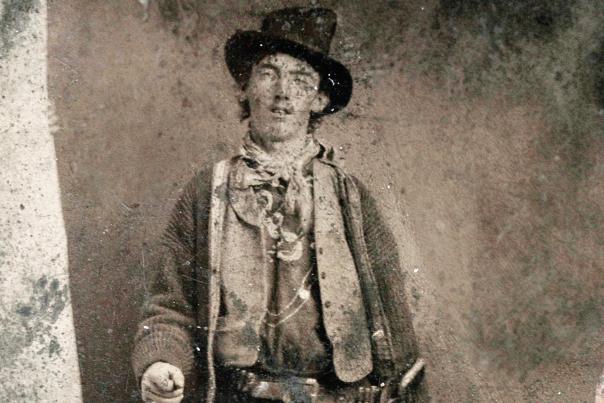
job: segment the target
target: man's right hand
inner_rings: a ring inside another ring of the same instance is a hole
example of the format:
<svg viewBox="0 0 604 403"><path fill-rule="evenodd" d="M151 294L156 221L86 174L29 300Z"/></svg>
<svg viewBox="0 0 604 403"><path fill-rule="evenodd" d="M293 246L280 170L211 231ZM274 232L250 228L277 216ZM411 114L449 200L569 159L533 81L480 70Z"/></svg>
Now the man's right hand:
<svg viewBox="0 0 604 403"><path fill-rule="evenodd" d="M184 375L180 369L170 364L163 362L156 362L147 368L142 377L141 384L141 393L144 402L151 403L180 403L184 396Z"/></svg>

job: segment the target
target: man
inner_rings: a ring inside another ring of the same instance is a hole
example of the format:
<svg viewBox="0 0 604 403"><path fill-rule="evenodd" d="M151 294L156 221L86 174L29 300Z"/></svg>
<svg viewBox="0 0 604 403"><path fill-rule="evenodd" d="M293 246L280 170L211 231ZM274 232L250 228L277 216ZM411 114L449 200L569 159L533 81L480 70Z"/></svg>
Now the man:
<svg viewBox="0 0 604 403"><path fill-rule="evenodd" d="M348 69L327 55L336 25L336 15L329 9L288 8L271 13L264 19L261 31L237 32L225 45L226 62L231 73L242 89L242 104L250 125L240 155L216 164L211 172L201 172L188 184L176 206L164 238L165 251L161 269L134 343L133 364L145 402L179 402L187 395L196 401L239 402L353 402L422 401L426 399L418 373L421 369L394 241L365 186L332 163L325 149L313 138L312 131L319 118L342 109L349 102L353 84Z"/></svg>

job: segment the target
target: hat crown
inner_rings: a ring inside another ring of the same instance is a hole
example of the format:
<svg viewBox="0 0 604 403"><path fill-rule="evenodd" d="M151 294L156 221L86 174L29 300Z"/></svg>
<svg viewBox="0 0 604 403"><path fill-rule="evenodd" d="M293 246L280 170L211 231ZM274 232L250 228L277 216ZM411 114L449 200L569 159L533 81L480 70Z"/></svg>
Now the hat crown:
<svg viewBox="0 0 604 403"><path fill-rule="evenodd" d="M325 54L329 54L332 39L335 33L337 22L337 16L332 10L324 8L304 8L296 7L282 9L266 15L263 21L261 29L262 32L273 36L280 37L296 42L300 43L314 50Z"/></svg>

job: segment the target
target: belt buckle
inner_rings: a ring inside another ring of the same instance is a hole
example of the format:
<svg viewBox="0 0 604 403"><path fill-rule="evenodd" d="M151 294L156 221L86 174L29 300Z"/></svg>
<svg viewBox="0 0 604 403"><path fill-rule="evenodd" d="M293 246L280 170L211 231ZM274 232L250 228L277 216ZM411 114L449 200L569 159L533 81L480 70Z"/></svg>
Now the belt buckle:
<svg viewBox="0 0 604 403"><path fill-rule="evenodd" d="M282 398L284 403L292 403L299 402L302 398L304 402L314 403L318 402L320 387L318 380L314 378L293 378L286 383L290 386L284 391Z"/></svg>
<svg viewBox="0 0 604 403"><path fill-rule="evenodd" d="M309 403L317 403L321 386L316 378L303 378L299 377L285 378L281 380L264 380L258 377L255 373L244 370L238 372L240 373L238 389L243 392L255 398L274 400L280 400L286 403L294 403L302 400Z"/></svg>

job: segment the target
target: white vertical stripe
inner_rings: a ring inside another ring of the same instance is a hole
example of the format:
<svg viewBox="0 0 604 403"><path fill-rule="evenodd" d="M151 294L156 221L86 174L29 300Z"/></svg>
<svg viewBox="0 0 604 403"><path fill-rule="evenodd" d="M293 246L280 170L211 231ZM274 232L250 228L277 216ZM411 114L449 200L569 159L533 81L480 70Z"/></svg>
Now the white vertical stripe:
<svg viewBox="0 0 604 403"><path fill-rule="evenodd" d="M66 236L62 214L54 143L49 124L49 105L47 89L47 10L45 0L32 1L32 11L17 10L17 22L9 24L2 42L4 46L0 55L0 184L0 402L81 402L80 380L68 283L68 260ZM6 12L9 7L19 7L18 2L6 2L1 9Z"/></svg>

